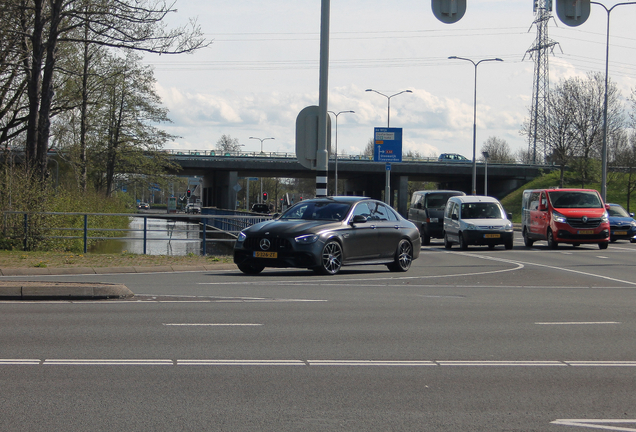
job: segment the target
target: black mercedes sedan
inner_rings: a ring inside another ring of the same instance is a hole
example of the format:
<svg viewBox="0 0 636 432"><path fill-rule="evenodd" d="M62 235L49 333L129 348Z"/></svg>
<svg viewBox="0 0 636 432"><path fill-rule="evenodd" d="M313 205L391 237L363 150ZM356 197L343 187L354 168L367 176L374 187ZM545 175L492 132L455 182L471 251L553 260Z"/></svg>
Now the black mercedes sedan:
<svg viewBox="0 0 636 432"><path fill-rule="evenodd" d="M421 244L418 228L382 202L364 197L338 196L312 199L299 202L274 219L252 225L240 232L234 248L234 261L242 272L249 274L258 274L266 267L284 268L289 267L310 269L319 274L333 275L339 272L343 265L384 264L392 271L405 272L410 268L412 261L419 256Z"/></svg>

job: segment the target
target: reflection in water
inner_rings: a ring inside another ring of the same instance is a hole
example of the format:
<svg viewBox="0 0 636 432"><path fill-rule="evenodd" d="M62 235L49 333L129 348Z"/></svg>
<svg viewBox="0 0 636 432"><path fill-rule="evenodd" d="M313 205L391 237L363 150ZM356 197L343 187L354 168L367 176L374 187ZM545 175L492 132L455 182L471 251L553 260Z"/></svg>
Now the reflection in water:
<svg viewBox="0 0 636 432"><path fill-rule="evenodd" d="M171 220L147 218L146 253L150 255L186 255L190 253L199 255L201 251L201 244L199 236L200 229L198 224ZM90 252L97 253L120 253L124 251L136 254L143 254L144 218L132 217L129 228L136 231L128 231L127 235L131 240L108 240L100 242L91 248Z"/></svg>

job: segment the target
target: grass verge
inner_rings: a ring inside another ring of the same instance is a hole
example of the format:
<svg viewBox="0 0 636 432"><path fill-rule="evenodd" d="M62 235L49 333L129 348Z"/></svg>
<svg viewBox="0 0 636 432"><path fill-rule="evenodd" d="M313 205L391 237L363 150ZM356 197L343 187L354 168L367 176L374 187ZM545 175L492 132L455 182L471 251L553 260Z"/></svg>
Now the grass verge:
<svg viewBox="0 0 636 432"><path fill-rule="evenodd" d="M35 252L13 251L0 251L0 268L61 268L84 267L119 267L142 266L146 267L155 266L178 265L189 265L193 266L210 265L217 263L233 263L232 256L201 256L192 254L184 256L152 255L145 255L133 254L125 252L116 254L77 254L65 252Z"/></svg>

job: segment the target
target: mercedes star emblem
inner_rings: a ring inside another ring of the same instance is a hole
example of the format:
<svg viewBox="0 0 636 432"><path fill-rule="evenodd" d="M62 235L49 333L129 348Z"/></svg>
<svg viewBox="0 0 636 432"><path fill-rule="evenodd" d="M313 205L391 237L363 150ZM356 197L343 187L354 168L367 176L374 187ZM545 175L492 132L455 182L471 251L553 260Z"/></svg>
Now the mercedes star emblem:
<svg viewBox="0 0 636 432"><path fill-rule="evenodd" d="M259 244L261 249L264 250L264 251L269 249L271 244L269 240L265 238L261 239Z"/></svg>

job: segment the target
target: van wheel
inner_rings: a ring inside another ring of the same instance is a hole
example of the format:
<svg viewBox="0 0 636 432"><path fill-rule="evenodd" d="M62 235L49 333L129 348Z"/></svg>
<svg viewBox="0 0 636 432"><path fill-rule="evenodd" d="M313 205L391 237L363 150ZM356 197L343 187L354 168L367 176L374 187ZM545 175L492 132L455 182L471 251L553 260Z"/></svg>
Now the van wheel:
<svg viewBox="0 0 636 432"><path fill-rule="evenodd" d="M460 232L458 235L459 243L459 248L462 250L467 250L468 248L468 246L464 238L463 233Z"/></svg>
<svg viewBox="0 0 636 432"><path fill-rule="evenodd" d="M445 249L451 249L452 247L452 243L449 241L446 233L444 233L444 245Z"/></svg>
<svg viewBox="0 0 636 432"><path fill-rule="evenodd" d="M558 242L555 241L554 238L552 230L548 230L547 235L547 239L548 247L551 249L557 249L558 247Z"/></svg>
<svg viewBox="0 0 636 432"><path fill-rule="evenodd" d="M526 247L532 247L534 243L534 240L533 240L528 237L527 231L524 227L523 234L524 243Z"/></svg>
<svg viewBox="0 0 636 432"><path fill-rule="evenodd" d="M505 243L505 249L507 250L511 250L513 247L513 240L511 240Z"/></svg>
<svg viewBox="0 0 636 432"><path fill-rule="evenodd" d="M423 234L421 235L422 245L430 245L430 236L425 234Z"/></svg>
<svg viewBox="0 0 636 432"><path fill-rule="evenodd" d="M609 248L608 247L608 243L604 242L605 243L599 243L598 245L601 250Z"/></svg>

